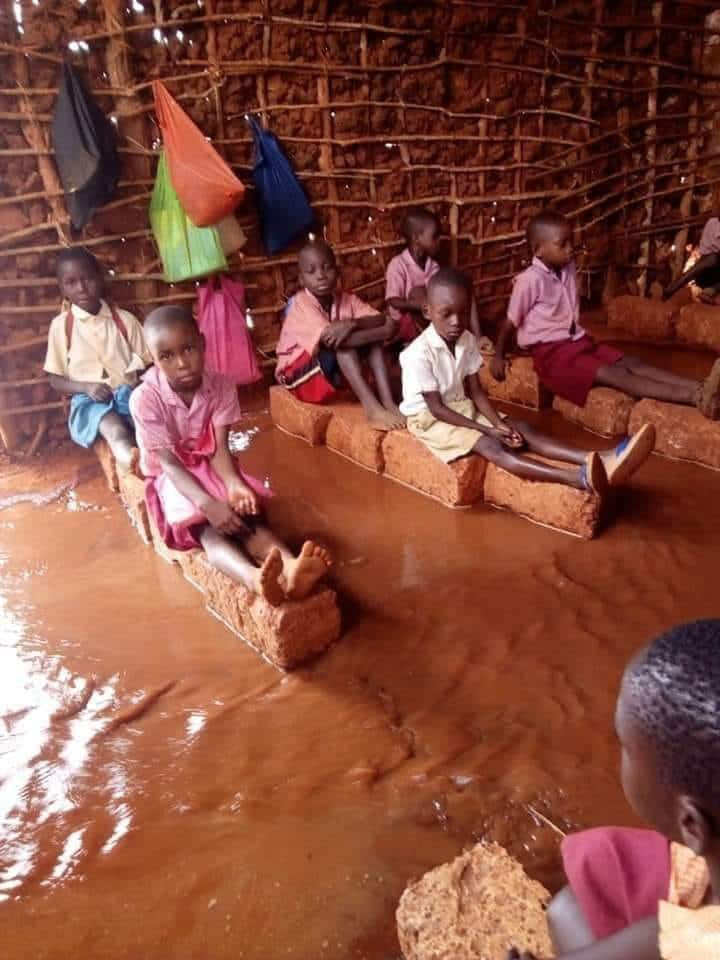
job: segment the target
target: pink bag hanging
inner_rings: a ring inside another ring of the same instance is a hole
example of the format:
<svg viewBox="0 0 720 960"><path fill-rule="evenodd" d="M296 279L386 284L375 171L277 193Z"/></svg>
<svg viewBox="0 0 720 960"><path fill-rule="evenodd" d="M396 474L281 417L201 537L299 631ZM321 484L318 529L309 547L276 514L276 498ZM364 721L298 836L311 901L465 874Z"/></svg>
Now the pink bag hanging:
<svg viewBox="0 0 720 960"><path fill-rule="evenodd" d="M224 275L218 275L209 279L199 290L199 326L206 339L206 359L208 368L227 376L239 385L254 383L261 377L254 346L247 325L245 313L245 290L242 284Z"/></svg>

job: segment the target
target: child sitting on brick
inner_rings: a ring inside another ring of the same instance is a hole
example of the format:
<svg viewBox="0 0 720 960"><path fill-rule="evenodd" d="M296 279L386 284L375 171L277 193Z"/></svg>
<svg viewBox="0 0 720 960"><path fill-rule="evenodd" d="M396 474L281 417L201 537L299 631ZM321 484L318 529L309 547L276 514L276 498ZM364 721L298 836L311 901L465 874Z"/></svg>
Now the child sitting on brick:
<svg viewBox="0 0 720 960"><path fill-rule="evenodd" d="M300 291L294 295L287 309L276 350L277 358L276 379L303 402L324 403L333 397L344 378L362 405L371 425L379 430L392 430L405 425L392 394L385 346L398 330L395 321L386 318L356 296L338 288L338 270L334 254L328 243L308 242L301 248L298 259ZM374 379L374 389L367 380L364 368L366 360Z"/></svg>
<svg viewBox="0 0 720 960"><path fill-rule="evenodd" d="M659 637L630 662L623 679L616 712L616 728L622 752L621 772L624 792L635 813L656 831L621 828L598 828L567 837L561 850L569 885L551 903L548 915L558 958L565 960L715 960L720 954L720 711L720 619L680 625Z"/></svg>
<svg viewBox="0 0 720 960"><path fill-rule="evenodd" d="M720 301L720 218L712 217L705 224L698 247L693 250L680 277L668 286L663 295L667 300L685 285L690 284L693 296L704 303L715 305Z"/></svg>
<svg viewBox="0 0 720 960"><path fill-rule="evenodd" d="M228 378L205 369L205 342L191 313L175 305L155 309L145 321L145 335L155 366L148 371L129 401L135 423L142 471L149 478L146 487L146 504L166 545L178 551L202 547L213 567L265 598L272 606L306 597L325 574L331 562L328 551L307 540L297 558L270 529L261 506L262 483L239 471L227 445L230 427L241 415L236 388Z"/></svg>
<svg viewBox="0 0 720 960"><path fill-rule="evenodd" d="M496 380L505 378L505 351L512 330L516 329L518 346L530 351L538 378L555 394L579 406L585 405L589 391L595 386L610 387L639 398L645 397L667 402L695 406L706 417L715 420L720 417L720 360L716 361L708 378L703 381L693 380L650 365L605 344L597 344L579 324L579 301L573 256L572 229L566 218L557 213L547 212L533 217L528 226L527 237L533 256L532 264L516 278L506 317L499 329L491 371Z"/></svg>
<svg viewBox="0 0 720 960"><path fill-rule="evenodd" d="M439 219L433 212L425 208L413 208L403 218L402 233L407 245L406 249L390 260L386 272L385 304L391 317L398 322L398 339L405 343L412 342L424 325L423 308L425 303L427 283L441 267L434 258L439 249L441 232ZM473 296L471 303L470 330L480 340L481 334L477 305Z"/></svg>
<svg viewBox="0 0 720 960"><path fill-rule="evenodd" d="M471 453L476 453L515 475L532 480L561 483L580 489L604 494L609 476L614 484L628 477L648 455L648 432L652 450L653 431L651 427L644 428L620 450L601 454L572 447L551 438L525 423L503 418L493 407L481 387L477 374L483 362L476 338L468 330L471 292L469 280L459 272L445 268L439 270L428 283L425 313L431 325L401 353L403 399L400 409L407 419L407 429L446 464ZM532 458L527 452L570 465L558 466Z"/></svg>
<svg viewBox="0 0 720 960"><path fill-rule="evenodd" d="M51 322L44 368L54 389L72 397L68 424L71 438L78 444L89 449L100 435L107 441L121 469L132 472L137 462L138 452L135 445L128 405L131 390L136 385L139 375L151 362L139 321L130 313L103 299L103 280L101 268L93 255L84 248L70 248L60 252L57 262L57 274L60 291L67 307Z"/></svg>

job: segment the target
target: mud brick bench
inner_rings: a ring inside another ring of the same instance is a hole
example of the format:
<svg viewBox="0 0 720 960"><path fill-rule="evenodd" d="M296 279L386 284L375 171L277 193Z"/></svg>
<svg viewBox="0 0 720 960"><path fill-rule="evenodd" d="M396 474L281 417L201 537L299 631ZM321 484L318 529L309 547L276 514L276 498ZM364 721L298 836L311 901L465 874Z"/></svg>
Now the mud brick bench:
<svg viewBox="0 0 720 960"><path fill-rule="evenodd" d="M103 440L92 448L100 461L111 491L118 492L132 522L144 542L151 545L164 560L180 567L186 579L205 596L207 609L239 637L273 665L284 670L290 670L323 651L339 637L341 621L335 592L328 587L322 588L302 601L288 601L277 607L271 605L263 598L213 568L202 550L174 551L165 545L147 510L144 497L145 482L140 477L118 471L113 456Z"/></svg>
<svg viewBox="0 0 720 960"><path fill-rule="evenodd" d="M712 421L706 418L697 410L692 407L666 403L648 399L643 399L636 404L631 415L629 427L631 433L637 432L644 422L654 424L656 431L655 453L669 458L685 460L714 469L720 469L720 421Z"/></svg>
<svg viewBox="0 0 720 960"><path fill-rule="evenodd" d="M608 305L608 326L611 331L615 330L632 335L636 340L671 341L675 339L675 325L681 308L676 300L662 301L658 299L629 295L624 295L612 299Z"/></svg>
<svg viewBox="0 0 720 960"><path fill-rule="evenodd" d="M538 410L550 406L552 402L552 393L541 384L533 366L532 358L525 356L511 356L507 366L505 380L501 382L495 380L490 371L488 361L484 363L480 371L480 380L483 389L490 398L512 404L520 405L531 409Z"/></svg>
<svg viewBox="0 0 720 960"><path fill-rule="evenodd" d="M676 336L678 341L684 344L707 348L720 354L720 307L697 303L693 303L681 308L679 314L676 325Z"/></svg>
<svg viewBox="0 0 720 960"><path fill-rule="evenodd" d="M366 423L357 404L337 404L314 409L329 418L323 425L328 448L373 471L451 507L467 507L483 501L493 506L509 510L534 522L562 532L589 539L596 533L601 517L601 504L599 498L589 493L554 484L522 480L496 467L477 456L464 457L450 464L443 464L418 440L405 430L386 432L376 431ZM270 407L273 421L281 429L317 446L317 420L311 425L310 413L295 408L312 406L298 400L282 387L271 387ZM278 399L276 391L281 391L286 395Z"/></svg>
<svg viewBox="0 0 720 960"><path fill-rule="evenodd" d="M617 390L603 387L595 387L589 393L585 406L581 407L557 396L553 400L553 409L559 413L566 419L600 436L609 437L623 436L627 434L631 413L637 402L636 398Z"/></svg>

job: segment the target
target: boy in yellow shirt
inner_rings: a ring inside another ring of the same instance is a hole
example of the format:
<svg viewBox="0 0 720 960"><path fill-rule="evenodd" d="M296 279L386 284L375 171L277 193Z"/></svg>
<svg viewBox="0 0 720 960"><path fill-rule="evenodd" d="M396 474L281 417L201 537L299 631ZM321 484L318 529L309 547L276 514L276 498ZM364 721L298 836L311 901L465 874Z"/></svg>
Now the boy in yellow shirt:
<svg viewBox="0 0 720 960"><path fill-rule="evenodd" d="M95 257L84 248L70 248L59 253L57 267L58 284L66 307L51 322L44 368L54 389L72 397L69 420L70 437L81 446L90 448L100 435L108 442L119 465L126 470L134 470L138 458L128 404L131 391L138 381L138 376L151 362L140 323L132 314L104 300L102 271Z"/></svg>

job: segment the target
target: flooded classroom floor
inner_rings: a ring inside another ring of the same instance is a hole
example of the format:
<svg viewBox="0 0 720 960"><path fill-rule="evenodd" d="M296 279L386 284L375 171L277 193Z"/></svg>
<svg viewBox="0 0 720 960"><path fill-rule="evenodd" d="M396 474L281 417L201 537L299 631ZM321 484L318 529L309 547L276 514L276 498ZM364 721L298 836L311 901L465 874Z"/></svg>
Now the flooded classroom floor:
<svg viewBox="0 0 720 960"><path fill-rule="evenodd" d="M202 597L138 538L91 456L81 451L1 471L0 480L0 902L4 960L85 958L126 960L393 960L400 955L394 931L394 909L406 882L480 838L496 838L521 859L533 876L557 887L559 832L606 822L633 823L619 786L612 714L622 666L639 644L677 621L719 613L715 571L720 530L719 476L710 470L653 457L618 499L616 520L593 543L577 540L484 507L457 512L272 429L266 414L250 418L245 466L273 482L271 518L294 546L313 535L332 548L345 628L341 640L316 662L287 676L272 668L204 610ZM590 436L553 419L554 428L582 443Z"/></svg>

